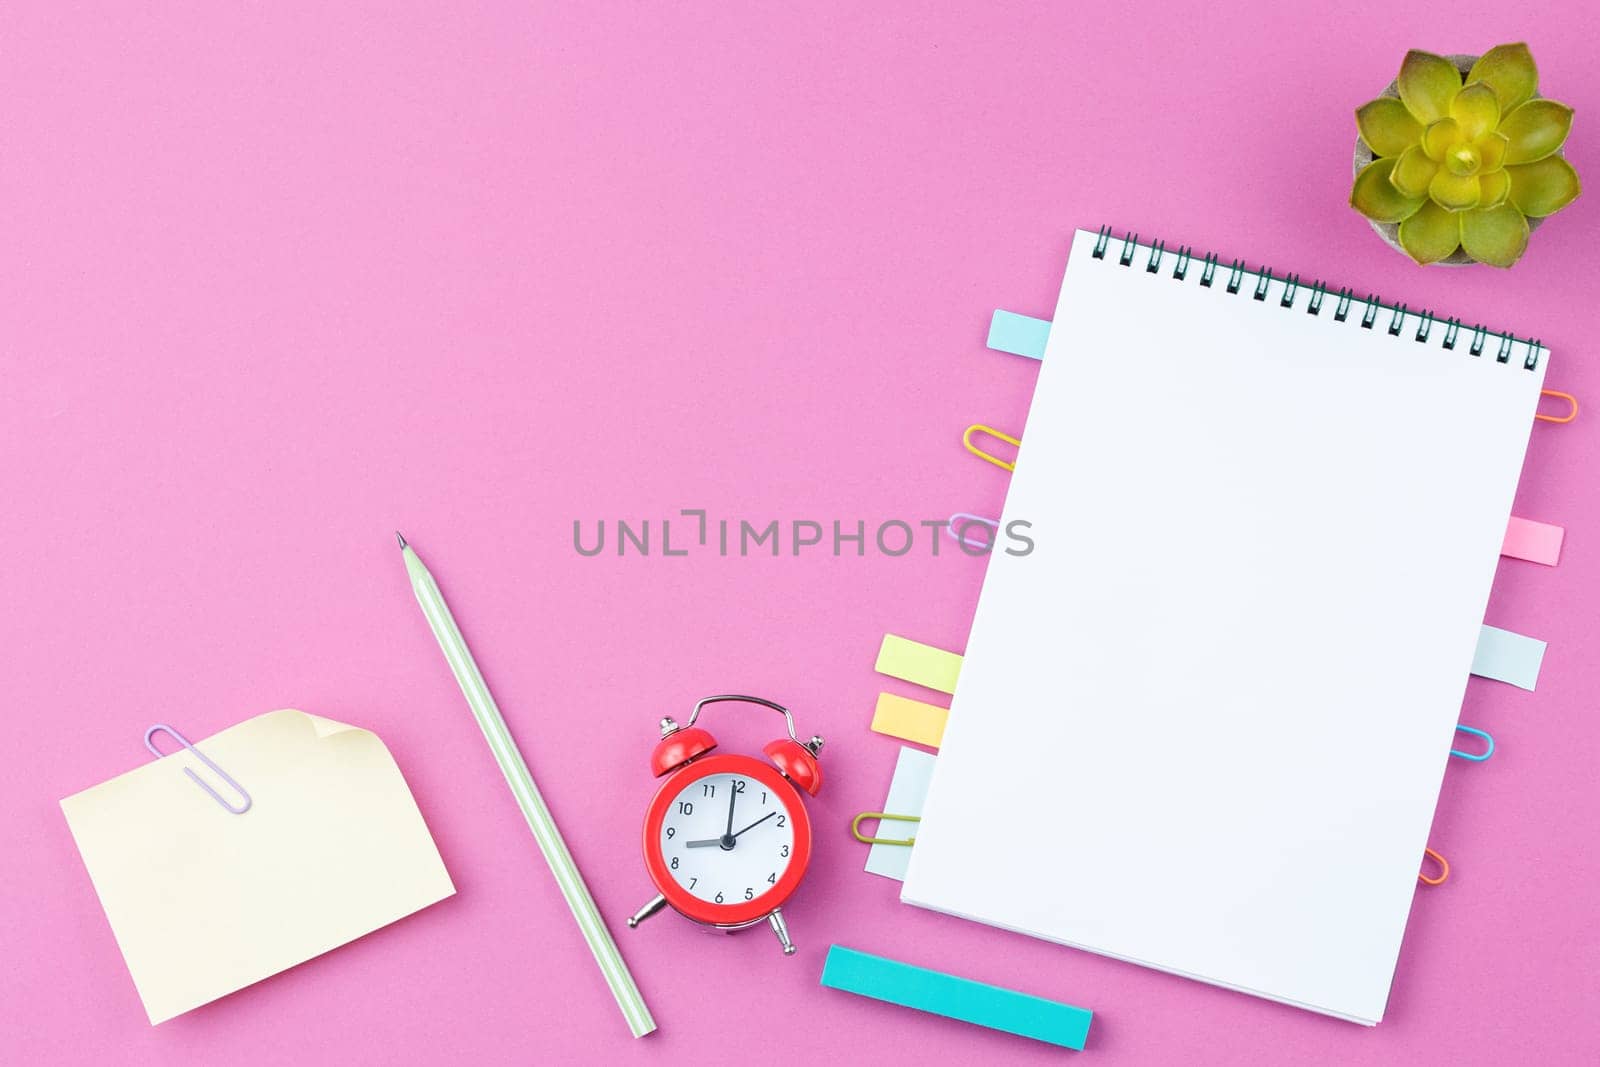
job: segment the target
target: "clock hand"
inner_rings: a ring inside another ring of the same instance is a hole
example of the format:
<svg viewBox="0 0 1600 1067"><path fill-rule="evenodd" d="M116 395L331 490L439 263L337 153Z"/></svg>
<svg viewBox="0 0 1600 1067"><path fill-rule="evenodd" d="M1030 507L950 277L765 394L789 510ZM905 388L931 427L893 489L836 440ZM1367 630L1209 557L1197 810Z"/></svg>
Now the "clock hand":
<svg viewBox="0 0 1600 1067"><path fill-rule="evenodd" d="M733 835L733 825L736 801L738 793L737 784L738 779L730 779L729 783L730 797L726 827L722 842L727 847L731 847Z"/></svg>
<svg viewBox="0 0 1600 1067"><path fill-rule="evenodd" d="M778 812L773 811L745 827L731 836L736 839L739 836L778 814Z"/></svg>
<svg viewBox="0 0 1600 1067"><path fill-rule="evenodd" d="M684 847L689 848L695 848L717 846L728 848L733 847L730 843L739 836L778 814L778 812L773 811L735 833L718 838L694 840L685 842Z"/></svg>

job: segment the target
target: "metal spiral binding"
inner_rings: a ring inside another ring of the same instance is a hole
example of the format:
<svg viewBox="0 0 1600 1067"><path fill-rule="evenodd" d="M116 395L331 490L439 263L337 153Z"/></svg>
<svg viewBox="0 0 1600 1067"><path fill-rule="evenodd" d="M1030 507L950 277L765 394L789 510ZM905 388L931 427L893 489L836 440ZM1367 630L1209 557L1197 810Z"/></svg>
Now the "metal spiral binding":
<svg viewBox="0 0 1600 1067"><path fill-rule="evenodd" d="M1177 258L1174 267L1173 278L1180 281L1185 280L1191 257L1191 250L1189 246L1180 246L1176 253Z"/></svg>
<svg viewBox="0 0 1600 1067"><path fill-rule="evenodd" d="M1391 336L1398 336L1403 328L1407 307L1402 303L1394 309L1388 328L1388 334Z"/></svg>
<svg viewBox="0 0 1600 1067"><path fill-rule="evenodd" d="M1226 292L1230 294L1236 294L1239 290L1245 270L1243 260L1235 258L1230 268L1229 279L1226 286Z"/></svg>
<svg viewBox="0 0 1600 1067"><path fill-rule="evenodd" d="M1402 337L1409 317L1418 320L1411 341L1428 344L1436 324L1444 324L1440 344L1444 350L1454 351L1463 328L1462 320L1452 317L1440 319L1430 310L1411 311L1406 304L1386 305L1378 295L1359 297L1348 286L1333 290L1321 280L1306 284L1299 275L1291 272L1276 278L1270 268L1248 269L1243 259L1231 259L1224 288L1228 294L1239 294L1246 274L1256 277L1251 292L1254 301L1266 303L1274 281L1284 286L1277 306L1293 310L1302 287L1307 290L1306 313L1318 317L1330 292L1336 297L1332 320L1345 323L1355 302L1364 305L1359 321L1362 329L1373 330L1380 311L1390 312L1385 328L1388 336ZM1525 339L1477 325L1464 327L1471 332L1468 353L1481 358L1490 337L1496 338L1495 362L1509 364L1519 342L1527 348L1522 367L1534 371L1544 350L1539 339ZM1194 253L1192 247L1183 245L1169 251L1174 261L1171 280L1186 282ZM1197 284L1212 289L1221 260L1216 253L1203 254ZM1148 251L1143 273L1158 274L1168 251L1164 241L1156 240L1147 245ZM1121 236L1117 265L1131 267L1140 246L1137 233ZM1104 261L1114 236L1112 226L1099 227L1091 256Z"/></svg>

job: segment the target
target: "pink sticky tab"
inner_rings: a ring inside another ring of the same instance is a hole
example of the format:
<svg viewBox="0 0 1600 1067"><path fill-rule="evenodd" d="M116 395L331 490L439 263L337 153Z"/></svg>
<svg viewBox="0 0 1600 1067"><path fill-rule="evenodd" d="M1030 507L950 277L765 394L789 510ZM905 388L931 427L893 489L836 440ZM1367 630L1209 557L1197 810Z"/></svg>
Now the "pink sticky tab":
<svg viewBox="0 0 1600 1067"><path fill-rule="evenodd" d="M1509 521L1501 552L1507 556L1532 562L1553 566L1558 562L1564 535L1563 527L1520 518L1512 517Z"/></svg>

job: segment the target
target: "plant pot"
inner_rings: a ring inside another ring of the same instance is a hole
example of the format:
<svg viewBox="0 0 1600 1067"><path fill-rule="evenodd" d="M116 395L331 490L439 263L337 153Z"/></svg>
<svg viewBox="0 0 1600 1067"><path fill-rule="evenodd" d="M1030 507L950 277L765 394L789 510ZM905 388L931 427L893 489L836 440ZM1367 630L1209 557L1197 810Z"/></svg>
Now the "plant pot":
<svg viewBox="0 0 1600 1067"><path fill-rule="evenodd" d="M1398 241L1398 223L1379 223L1369 219L1369 224L1385 242L1397 251L1410 258ZM1352 178L1375 159L1375 155L1358 135L1354 150ZM1450 266L1461 266L1477 263L1459 247L1452 255L1433 265ZM1464 77L1480 57L1456 54L1444 57L1453 62ZM1398 99L1399 95L1396 81L1392 81L1380 95ZM1527 221L1530 234L1542 224L1545 219L1529 217ZM1564 155L1564 150L1558 150L1556 155ZM1542 95L1535 91L1533 99Z"/></svg>

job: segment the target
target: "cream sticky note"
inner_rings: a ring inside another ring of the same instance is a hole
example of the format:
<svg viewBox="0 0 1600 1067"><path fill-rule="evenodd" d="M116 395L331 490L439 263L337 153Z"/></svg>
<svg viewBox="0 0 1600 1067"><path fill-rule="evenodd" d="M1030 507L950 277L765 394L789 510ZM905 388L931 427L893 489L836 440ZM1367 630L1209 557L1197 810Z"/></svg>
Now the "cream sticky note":
<svg viewBox="0 0 1600 1067"><path fill-rule="evenodd" d="M371 732L292 710L279 710L241 722L195 745L246 790L254 802L244 814L230 814L183 772L189 767L228 797L232 795L198 759L180 750L60 801L65 816L152 1024L168 1019L333 949L455 893L453 885L406 783L383 742Z"/></svg>
<svg viewBox="0 0 1600 1067"><path fill-rule="evenodd" d="M947 708L887 693L879 692L871 727L874 731L935 748L941 743L948 716Z"/></svg>
<svg viewBox="0 0 1600 1067"><path fill-rule="evenodd" d="M945 693L954 693L962 659L958 654L891 634L885 634L875 666L877 672Z"/></svg>

